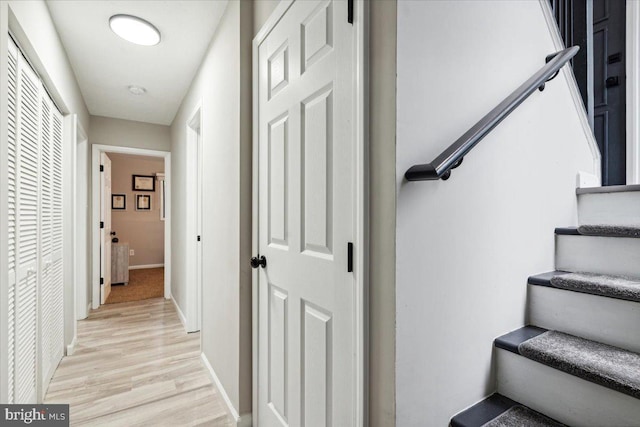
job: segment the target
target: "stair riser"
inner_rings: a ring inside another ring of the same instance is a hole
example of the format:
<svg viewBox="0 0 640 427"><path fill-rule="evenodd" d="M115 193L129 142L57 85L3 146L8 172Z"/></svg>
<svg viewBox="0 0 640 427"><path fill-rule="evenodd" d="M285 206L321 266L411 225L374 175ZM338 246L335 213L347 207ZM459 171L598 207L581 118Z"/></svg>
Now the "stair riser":
<svg viewBox="0 0 640 427"><path fill-rule="evenodd" d="M546 329L559 331L640 353L640 335L637 331L637 325L640 325L640 303L540 286L528 285L528 315L529 323Z"/></svg>
<svg viewBox="0 0 640 427"><path fill-rule="evenodd" d="M640 191L629 192L586 194L582 194L578 196L578 216L580 225L589 224L624 225L636 225L640 224Z"/></svg>
<svg viewBox="0 0 640 427"><path fill-rule="evenodd" d="M640 278L640 239L636 238L605 237L562 235L556 235L556 269L571 272L586 272L602 274L627 276L634 278Z"/></svg>
<svg viewBox="0 0 640 427"><path fill-rule="evenodd" d="M505 350L496 349L498 372L498 392L552 418L569 425L592 426L627 426L636 425L640 419L640 401L634 398L573 376Z"/></svg>

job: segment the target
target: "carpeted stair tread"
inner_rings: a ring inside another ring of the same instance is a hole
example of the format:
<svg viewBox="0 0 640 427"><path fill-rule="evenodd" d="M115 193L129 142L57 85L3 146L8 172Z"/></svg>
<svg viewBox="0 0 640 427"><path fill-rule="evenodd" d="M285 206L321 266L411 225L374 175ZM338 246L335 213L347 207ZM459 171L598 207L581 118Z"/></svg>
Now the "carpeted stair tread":
<svg viewBox="0 0 640 427"><path fill-rule="evenodd" d="M554 331L549 331L522 342L518 347L518 353L525 357L578 377L634 397L640 399L640 354L560 332Z"/></svg>
<svg viewBox="0 0 640 427"><path fill-rule="evenodd" d="M515 401L497 393L495 393L482 401L454 416L450 423L450 427L495 427L520 426L543 427L549 426L556 427L564 425L553 420L526 407Z"/></svg>
<svg viewBox="0 0 640 427"><path fill-rule="evenodd" d="M580 225L577 230L581 235L611 237L617 237L640 238L640 225L601 225L598 224L594 225Z"/></svg>
<svg viewBox="0 0 640 427"><path fill-rule="evenodd" d="M564 425L551 419L520 404L509 409L494 419L483 425L482 427L513 427L517 426L538 427L560 427Z"/></svg>
<svg viewBox="0 0 640 427"><path fill-rule="evenodd" d="M640 302L640 281L628 278L618 276L602 275L590 273L568 273L553 275L550 279L550 284L556 288L625 300L637 302Z"/></svg>

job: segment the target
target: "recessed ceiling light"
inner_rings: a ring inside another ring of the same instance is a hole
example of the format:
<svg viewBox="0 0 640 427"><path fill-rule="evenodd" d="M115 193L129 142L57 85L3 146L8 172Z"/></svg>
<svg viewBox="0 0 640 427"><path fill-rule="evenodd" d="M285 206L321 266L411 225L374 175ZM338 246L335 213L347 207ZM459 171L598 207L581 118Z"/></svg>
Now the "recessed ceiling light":
<svg viewBox="0 0 640 427"><path fill-rule="evenodd" d="M134 16L122 14L112 16L109 20L109 24L112 31L122 38L130 42L141 45L150 46L158 44L160 41L160 32L150 23L140 18Z"/></svg>
<svg viewBox="0 0 640 427"><path fill-rule="evenodd" d="M146 93L146 89L144 87L132 85L127 87L129 88L128 89L132 94L137 95L142 95Z"/></svg>

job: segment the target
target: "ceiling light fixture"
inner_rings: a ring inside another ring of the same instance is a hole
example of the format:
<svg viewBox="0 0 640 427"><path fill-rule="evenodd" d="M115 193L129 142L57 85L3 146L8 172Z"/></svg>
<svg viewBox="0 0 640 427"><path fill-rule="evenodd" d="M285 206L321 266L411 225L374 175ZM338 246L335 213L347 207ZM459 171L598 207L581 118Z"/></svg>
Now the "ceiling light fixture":
<svg viewBox="0 0 640 427"><path fill-rule="evenodd" d="M129 88L128 89L132 94L137 95L142 95L146 93L146 89L144 87L132 85L127 87Z"/></svg>
<svg viewBox="0 0 640 427"><path fill-rule="evenodd" d="M133 43L146 46L152 46L158 44L160 41L160 33L157 28L150 23L138 17L124 14L118 14L113 16L109 20L109 24L112 31L122 38Z"/></svg>

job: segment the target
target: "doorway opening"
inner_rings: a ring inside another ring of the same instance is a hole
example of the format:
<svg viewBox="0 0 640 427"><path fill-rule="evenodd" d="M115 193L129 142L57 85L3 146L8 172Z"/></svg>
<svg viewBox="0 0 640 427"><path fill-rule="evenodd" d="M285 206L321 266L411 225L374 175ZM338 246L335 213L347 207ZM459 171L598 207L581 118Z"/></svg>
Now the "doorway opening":
<svg viewBox="0 0 640 427"><path fill-rule="evenodd" d="M168 299L170 295L171 260L170 169L170 153L136 148L94 145L92 151L92 224L92 256L91 305L95 310L102 304L132 301L163 296Z"/></svg>
<svg viewBox="0 0 640 427"><path fill-rule="evenodd" d="M202 272L202 243L203 228L202 207L203 202L202 181L202 107L200 102L186 123L187 141L187 201L188 205L187 228L188 243L187 248L187 310L186 327L188 332L195 332L201 330L202 316L202 285L203 281Z"/></svg>
<svg viewBox="0 0 640 427"><path fill-rule="evenodd" d="M108 152L101 154L110 160L101 162L104 170L101 174L102 181L109 182L110 197L104 198L106 187L102 187L101 207L103 212L110 211L110 221L104 223L103 233L106 237L104 248L110 247L110 262L107 262L101 276L105 279L102 288L104 294L109 285L110 291L109 296L103 296L106 304L135 301L164 296L164 225L162 187L165 178L164 171L164 159L160 157L152 157Z"/></svg>
<svg viewBox="0 0 640 427"><path fill-rule="evenodd" d="M636 40L640 30L640 9L634 1L588 0L584 1L562 0L549 0L562 37L566 46L579 45L581 49L571 63L591 126L601 154L602 186L613 185L635 184L640 182L640 120L637 113L640 97L640 76L636 70L640 52L640 43Z"/></svg>

